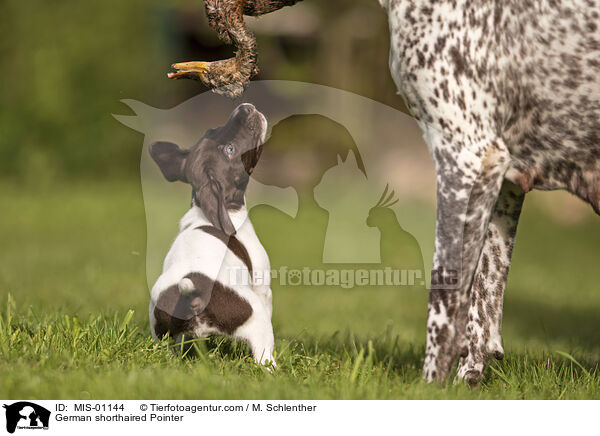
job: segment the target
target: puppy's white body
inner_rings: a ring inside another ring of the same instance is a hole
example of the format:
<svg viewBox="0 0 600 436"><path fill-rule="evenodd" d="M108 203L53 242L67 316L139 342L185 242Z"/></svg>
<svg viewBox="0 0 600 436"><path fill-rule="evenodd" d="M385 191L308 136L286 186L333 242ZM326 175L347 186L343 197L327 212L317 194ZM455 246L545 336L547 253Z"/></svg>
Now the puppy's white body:
<svg viewBox="0 0 600 436"><path fill-rule="evenodd" d="M232 337L243 340L249 344L257 363L273 362L274 341L271 323L272 305L272 293L270 287L270 266L268 257L254 230L245 206L238 211L228 213L236 230L235 238L245 247L251 261L253 270L262 273L260 282L255 285L248 268L244 262L218 238L198 228L212 225L199 207L193 206L180 221L180 230L165 259L162 272L152 289L149 311L150 325L153 337L158 340L155 331L156 322L155 309L160 296L166 290L174 285L180 287L186 276L191 273L200 273L215 282L225 285L251 306L252 310L251 316L233 332ZM194 329L185 333L197 338L206 337L212 334L225 334L217 328L206 323L194 323Z"/></svg>

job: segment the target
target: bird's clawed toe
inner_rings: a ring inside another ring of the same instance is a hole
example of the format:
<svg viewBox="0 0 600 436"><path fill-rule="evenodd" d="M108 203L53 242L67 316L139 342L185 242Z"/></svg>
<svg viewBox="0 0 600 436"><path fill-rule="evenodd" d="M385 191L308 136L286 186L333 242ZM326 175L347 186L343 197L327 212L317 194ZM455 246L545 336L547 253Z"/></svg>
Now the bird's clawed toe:
<svg viewBox="0 0 600 436"><path fill-rule="evenodd" d="M209 68L209 63L200 61L193 61L191 62L182 62L173 64L172 68L178 71L168 73L168 78L172 79L189 78L198 80L202 80L206 72Z"/></svg>

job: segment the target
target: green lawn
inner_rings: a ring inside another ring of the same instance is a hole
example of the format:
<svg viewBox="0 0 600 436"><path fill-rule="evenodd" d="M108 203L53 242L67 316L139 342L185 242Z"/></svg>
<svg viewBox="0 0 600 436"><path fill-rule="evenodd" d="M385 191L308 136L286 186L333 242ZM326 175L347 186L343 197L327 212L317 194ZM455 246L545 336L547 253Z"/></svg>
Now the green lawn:
<svg viewBox="0 0 600 436"><path fill-rule="evenodd" d="M505 306L504 339L506 359L491 366L481 387L471 390L462 385L428 385L420 380L424 341L426 299L425 293L382 289L360 290L324 290L293 288L274 292L274 322L278 367L274 374L254 365L245 346L221 339L197 342L198 357L176 355L164 344L155 345L150 338L147 319L148 292L145 280L145 219L140 187L132 182L117 184L52 185L27 188L0 184L3 209L0 236L3 245L0 254L0 398L71 398L75 399L138 398L261 398L365 399L600 398L600 291L597 286L600 237L600 220L591 214L568 226L541 213L534 198L528 201L521 226Z"/></svg>

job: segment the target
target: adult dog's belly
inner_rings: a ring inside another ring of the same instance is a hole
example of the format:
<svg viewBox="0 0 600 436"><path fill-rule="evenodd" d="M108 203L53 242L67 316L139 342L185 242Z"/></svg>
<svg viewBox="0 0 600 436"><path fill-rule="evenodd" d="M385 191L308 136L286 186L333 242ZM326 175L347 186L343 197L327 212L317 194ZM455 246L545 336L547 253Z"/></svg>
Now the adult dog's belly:
<svg viewBox="0 0 600 436"><path fill-rule="evenodd" d="M514 87L515 94L501 103L502 113L509 115L497 120L501 136L512 157L512 162L506 177L520 186L526 192L532 189L565 189L590 203L596 212L600 212L600 62L593 64L582 58L570 66L582 69L577 82L568 70L569 65L562 64L554 58L546 62L538 61L534 68L528 68L510 77L519 77L518 81L507 83L506 88ZM600 37L598 54L600 60ZM554 71L549 76L546 71ZM525 70L532 72L527 75Z"/></svg>
<svg viewBox="0 0 600 436"><path fill-rule="evenodd" d="M597 22L600 15L600 1L583 2L575 0L569 5L542 8L543 2L534 2L542 13L537 20L529 21L512 37L513 45L507 55L494 87L498 96L499 114L497 124L505 143L513 158L513 163L506 177L517 182L526 191L533 189L566 189L590 203L596 211L600 210L600 27Z"/></svg>
<svg viewBox="0 0 600 436"><path fill-rule="evenodd" d="M475 4L459 0L452 6L445 2L423 9L413 7L412 2L389 2L391 40L390 63L391 74L407 104L422 126L440 131L448 137L501 139L509 151L512 158L506 177L527 192L532 189L566 189L588 202L600 213L600 23L600 0L574 0L568 4L553 7L541 0L525 3L508 1L504 8L494 8L494 2L479 2Z"/></svg>

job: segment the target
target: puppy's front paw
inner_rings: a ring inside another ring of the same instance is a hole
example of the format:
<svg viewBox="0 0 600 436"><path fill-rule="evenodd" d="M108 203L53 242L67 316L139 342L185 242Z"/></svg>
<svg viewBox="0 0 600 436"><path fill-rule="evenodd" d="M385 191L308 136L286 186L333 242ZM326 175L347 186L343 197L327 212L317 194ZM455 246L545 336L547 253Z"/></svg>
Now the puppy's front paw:
<svg viewBox="0 0 600 436"><path fill-rule="evenodd" d="M270 372L272 372L277 366L277 365L272 355L267 355L263 358L257 359L255 359L255 362L259 365L263 366Z"/></svg>

